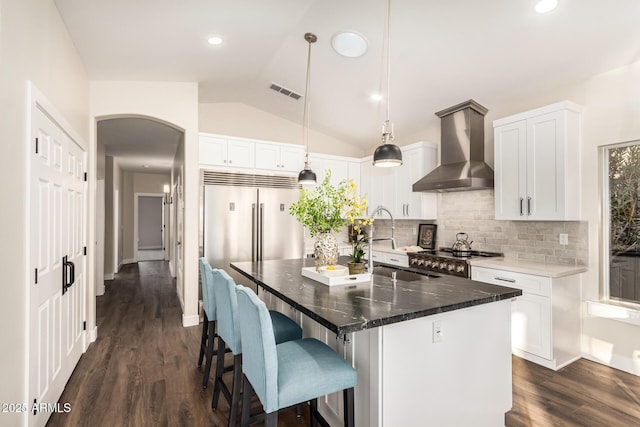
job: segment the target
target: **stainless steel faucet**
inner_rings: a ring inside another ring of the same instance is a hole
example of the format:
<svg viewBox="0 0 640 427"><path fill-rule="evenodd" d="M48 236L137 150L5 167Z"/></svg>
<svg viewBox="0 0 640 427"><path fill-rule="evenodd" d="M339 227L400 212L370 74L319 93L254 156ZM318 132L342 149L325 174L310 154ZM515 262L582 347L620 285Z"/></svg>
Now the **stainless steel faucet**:
<svg viewBox="0 0 640 427"><path fill-rule="evenodd" d="M389 216L391 220L391 237L375 238L373 236L373 224L371 224L370 229L369 235L367 239L369 244L368 249L368 271L373 274L373 264L372 247L373 241L391 240L392 249L396 249L396 243L394 234L395 230L395 221L390 211L386 208L380 205L374 211L371 216L371 218L378 214L382 212L386 212Z"/></svg>

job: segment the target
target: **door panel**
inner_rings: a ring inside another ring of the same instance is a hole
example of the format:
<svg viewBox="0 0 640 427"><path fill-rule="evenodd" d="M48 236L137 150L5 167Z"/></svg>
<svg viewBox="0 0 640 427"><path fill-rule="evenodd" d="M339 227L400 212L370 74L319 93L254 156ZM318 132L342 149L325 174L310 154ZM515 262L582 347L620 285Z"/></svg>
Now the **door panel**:
<svg viewBox="0 0 640 427"><path fill-rule="evenodd" d="M262 260L301 258L304 252L303 229L302 225L289 214L290 205L299 199L299 192L294 189L271 189L260 188L259 193L259 203L263 212L262 229Z"/></svg>
<svg viewBox="0 0 640 427"><path fill-rule="evenodd" d="M86 153L38 107L32 109L31 136L38 139L37 151L32 149L30 199L31 225L30 233L31 269L34 275L29 287L29 398L30 402L44 403L57 401L83 350L83 333L85 285L84 268L85 225L86 215L85 197L86 185L83 179L85 169ZM44 425L50 413L29 414L29 425ZM67 273L68 282L74 281L63 294L63 270ZM64 267L62 260L66 256L67 261L74 264L73 273L70 266Z"/></svg>

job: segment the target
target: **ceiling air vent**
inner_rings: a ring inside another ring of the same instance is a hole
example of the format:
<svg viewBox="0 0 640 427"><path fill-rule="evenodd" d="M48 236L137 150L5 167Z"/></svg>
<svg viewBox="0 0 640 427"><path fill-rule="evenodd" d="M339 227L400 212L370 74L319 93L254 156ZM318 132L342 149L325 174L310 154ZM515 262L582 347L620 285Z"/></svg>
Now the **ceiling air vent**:
<svg viewBox="0 0 640 427"><path fill-rule="evenodd" d="M273 83L271 83L270 88L271 89L284 95L294 99L299 100L302 96L302 95L286 88L277 84Z"/></svg>

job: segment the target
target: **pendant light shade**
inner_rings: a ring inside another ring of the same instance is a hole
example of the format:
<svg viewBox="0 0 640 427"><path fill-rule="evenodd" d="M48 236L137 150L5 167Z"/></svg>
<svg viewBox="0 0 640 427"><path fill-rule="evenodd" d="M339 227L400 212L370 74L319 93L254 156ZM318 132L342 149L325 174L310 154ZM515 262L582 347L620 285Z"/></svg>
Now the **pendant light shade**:
<svg viewBox="0 0 640 427"><path fill-rule="evenodd" d="M390 121L389 117L390 107L390 6L390 0L387 0L387 7L385 31L386 41L387 85L387 94L386 119L383 125L382 138L382 144L376 148L373 158L373 165L377 167L393 167L403 165L402 152L398 145L393 144L393 125Z"/></svg>
<svg viewBox="0 0 640 427"><path fill-rule="evenodd" d="M313 185L317 183L316 174L310 169L309 154L309 111L310 100L309 102L310 94L310 75L311 53L311 44L317 42L317 36L311 33L307 33L303 36L308 43L308 54L306 79L305 96L305 104L303 118L303 140L306 146L305 163L303 170L300 171L298 177L298 183L304 185Z"/></svg>

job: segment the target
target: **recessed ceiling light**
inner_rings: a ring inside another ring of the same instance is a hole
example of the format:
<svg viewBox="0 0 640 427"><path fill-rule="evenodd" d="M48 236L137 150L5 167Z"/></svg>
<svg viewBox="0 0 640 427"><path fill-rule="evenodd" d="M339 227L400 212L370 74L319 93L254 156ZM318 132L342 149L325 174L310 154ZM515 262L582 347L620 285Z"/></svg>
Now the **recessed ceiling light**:
<svg viewBox="0 0 640 427"><path fill-rule="evenodd" d="M380 101L384 98L383 97L382 95L378 93L373 93L375 94L371 94L370 99L373 101L379 102Z"/></svg>
<svg viewBox="0 0 640 427"><path fill-rule="evenodd" d="M144 163L143 168L148 168L151 166L147 164L145 164Z"/></svg>
<svg viewBox="0 0 640 427"><path fill-rule="evenodd" d="M207 42L212 45L218 45L222 44L223 41L221 37L215 36L214 36L207 39Z"/></svg>
<svg viewBox="0 0 640 427"><path fill-rule="evenodd" d="M334 35L331 42L333 49L339 54L346 57L353 58L362 56L367 50L367 41L362 35L354 31L344 31Z"/></svg>
<svg viewBox="0 0 640 427"><path fill-rule="evenodd" d="M540 14L544 14L549 12L555 9L558 5L558 0L541 0L536 3L535 8L534 8L536 12Z"/></svg>

